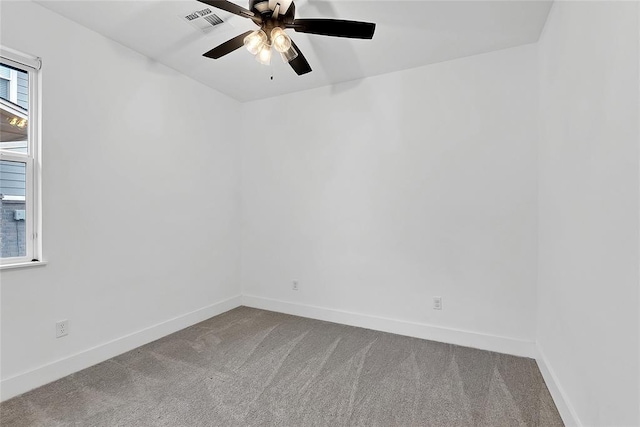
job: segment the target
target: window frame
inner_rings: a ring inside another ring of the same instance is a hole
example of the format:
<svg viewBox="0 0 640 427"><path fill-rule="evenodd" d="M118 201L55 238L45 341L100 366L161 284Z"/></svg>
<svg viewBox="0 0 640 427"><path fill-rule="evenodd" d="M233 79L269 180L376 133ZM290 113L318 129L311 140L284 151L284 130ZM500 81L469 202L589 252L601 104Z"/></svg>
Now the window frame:
<svg viewBox="0 0 640 427"><path fill-rule="evenodd" d="M9 66L23 71L28 74L29 90L27 154L0 150L0 160L26 163L25 201L26 205L26 255L21 257L0 257L0 268L38 261L42 261L42 247L41 232L42 222L41 199L41 102L40 88L41 76L41 62L39 58L27 55L0 45L0 62Z"/></svg>

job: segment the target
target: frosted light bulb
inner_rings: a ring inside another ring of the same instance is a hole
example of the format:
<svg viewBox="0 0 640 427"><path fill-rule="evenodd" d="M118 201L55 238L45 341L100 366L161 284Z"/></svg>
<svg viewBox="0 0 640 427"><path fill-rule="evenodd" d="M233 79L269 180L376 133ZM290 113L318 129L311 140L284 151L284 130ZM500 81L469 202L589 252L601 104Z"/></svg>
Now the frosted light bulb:
<svg viewBox="0 0 640 427"><path fill-rule="evenodd" d="M273 46L278 52L282 53L288 51L291 47L291 40L282 28L278 27L274 27L271 33L271 38Z"/></svg>
<svg viewBox="0 0 640 427"><path fill-rule="evenodd" d="M256 30L247 36L243 41L244 45L251 54L255 55L259 53L267 40L267 36L265 32L261 30Z"/></svg>

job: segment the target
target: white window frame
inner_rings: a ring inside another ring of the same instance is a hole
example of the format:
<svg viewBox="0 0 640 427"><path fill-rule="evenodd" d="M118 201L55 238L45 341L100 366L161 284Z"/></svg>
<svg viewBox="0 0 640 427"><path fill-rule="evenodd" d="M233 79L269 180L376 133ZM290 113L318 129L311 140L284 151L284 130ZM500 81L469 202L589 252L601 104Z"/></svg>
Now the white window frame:
<svg viewBox="0 0 640 427"><path fill-rule="evenodd" d="M16 70L10 70L9 89L10 93L10 97L17 100L18 79L17 78L18 74Z"/></svg>
<svg viewBox="0 0 640 427"><path fill-rule="evenodd" d="M42 250L41 229L42 225L41 196L41 106L40 86L41 78L41 62L39 58L28 55L0 46L0 62L28 73L29 89L28 130L28 154L0 150L0 160L26 163L26 194L25 198L26 206L26 233L27 243L25 256L0 258L0 268L19 265L36 261L42 262Z"/></svg>

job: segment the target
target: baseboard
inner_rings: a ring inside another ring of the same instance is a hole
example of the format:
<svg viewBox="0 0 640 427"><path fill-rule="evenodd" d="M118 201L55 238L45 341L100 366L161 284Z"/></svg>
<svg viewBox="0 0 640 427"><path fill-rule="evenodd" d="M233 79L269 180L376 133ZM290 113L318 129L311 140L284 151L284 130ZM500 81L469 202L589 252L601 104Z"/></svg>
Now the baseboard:
<svg viewBox="0 0 640 427"><path fill-rule="evenodd" d="M534 342L487 334L441 327L427 324L410 322L393 319L302 304L248 295L242 295L242 305L257 308L310 318L380 331L469 347L501 353L532 358L536 358L536 351Z"/></svg>
<svg viewBox="0 0 640 427"><path fill-rule="evenodd" d="M241 295L233 297L188 313L157 324L103 344L91 348L20 374L4 379L0 383L0 402L38 387L99 363L143 345L237 307L241 305Z"/></svg>
<svg viewBox="0 0 640 427"><path fill-rule="evenodd" d="M564 423L568 427L581 427L583 426L575 410L571 404L554 371L540 346L538 344L537 351L536 361L549 391Z"/></svg>

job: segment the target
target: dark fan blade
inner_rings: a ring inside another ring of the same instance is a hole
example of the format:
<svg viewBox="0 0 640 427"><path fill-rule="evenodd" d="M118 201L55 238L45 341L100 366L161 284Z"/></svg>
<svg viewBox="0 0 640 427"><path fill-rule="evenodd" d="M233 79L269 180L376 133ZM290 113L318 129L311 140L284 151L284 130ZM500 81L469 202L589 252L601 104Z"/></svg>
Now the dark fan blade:
<svg viewBox="0 0 640 427"><path fill-rule="evenodd" d="M255 16L253 12L235 4L231 2L223 0L197 0L205 4L224 10L233 14L248 18L251 18Z"/></svg>
<svg viewBox="0 0 640 427"><path fill-rule="evenodd" d="M252 31L248 31L227 41L205 53L202 55L209 58L218 59L223 56L232 52L243 46L243 42L245 37L252 33Z"/></svg>
<svg viewBox="0 0 640 427"><path fill-rule="evenodd" d="M375 31L376 23L328 19L296 19L293 23L286 27L294 29L297 32L339 37L367 39L372 39Z"/></svg>
<svg viewBox="0 0 640 427"><path fill-rule="evenodd" d="M298 55L296 58L289 62L290 65L298 75L303 75L312 71L312 70L308 62L298 47L293 40L291 40L292 47L297 51Z"/></svg>

